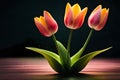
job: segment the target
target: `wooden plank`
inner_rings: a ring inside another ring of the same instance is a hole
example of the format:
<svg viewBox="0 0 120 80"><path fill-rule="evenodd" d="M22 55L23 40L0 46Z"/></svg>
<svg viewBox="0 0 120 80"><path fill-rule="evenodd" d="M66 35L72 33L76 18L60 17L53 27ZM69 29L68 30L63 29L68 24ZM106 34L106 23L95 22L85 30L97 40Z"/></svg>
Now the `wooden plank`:
<svg viewBox="0 0 120 80"><path fill-rule="evenodd" d="M80 74L72 76L62 76L58 75L55 71L53 71L45 59L37 58L1 58L0 61L0 80L81 80L79 79L88 80L119 80L120 78L120 59L95 59L91 60L88 64L80 73Z"/></svg>

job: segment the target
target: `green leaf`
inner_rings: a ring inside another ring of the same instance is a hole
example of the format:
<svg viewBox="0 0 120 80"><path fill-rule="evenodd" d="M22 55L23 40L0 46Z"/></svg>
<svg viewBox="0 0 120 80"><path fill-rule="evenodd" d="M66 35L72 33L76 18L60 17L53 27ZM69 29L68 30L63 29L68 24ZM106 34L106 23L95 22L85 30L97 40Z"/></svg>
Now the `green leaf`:
<svg viewBox="0 0 120 80"><path fill-rule="evenodd" d="M83 46L76 54L71 57L71 63L73 63L78 59L79 59L86 48L88 43L89 42L93 32L93 29L91 29L89 34Z"/></svg>
<svg viewBox="0 0 120 80"><path fill-rule="evenodd" d="M39 53L45 57L50 65L56 72L63 73L64 71L60 61L60 58L56 53L46 50L33 47L27 47L25 48L36 52Z"/></svg>
<svg viewBox="0 0 120 80"><path fill-rule="evenodd" d="M70 67L70 57L68 56L66 48L64 46L61 42L57 41L58 51L59 49L58 54L59 52L61 62L65 69L65 70L69 71Z"/></svg>
<svg viewBox="0 0 120 80"><path fill-rule="evenodd" d="M73 63L77 60L80 59L81 56L85 48L83 46L76 54L71 57L71 63Z"/></svg>
<svg viewBox="0 0 120 80"><path fill-rule="evenodd" d="M113 47L109 47L109 48L104 49L92 52L85 55L77 60L71 64L71 72L75 72L75 73L80 71L86 66L89 61L97 55L108 50L112 48Z"/></svg>

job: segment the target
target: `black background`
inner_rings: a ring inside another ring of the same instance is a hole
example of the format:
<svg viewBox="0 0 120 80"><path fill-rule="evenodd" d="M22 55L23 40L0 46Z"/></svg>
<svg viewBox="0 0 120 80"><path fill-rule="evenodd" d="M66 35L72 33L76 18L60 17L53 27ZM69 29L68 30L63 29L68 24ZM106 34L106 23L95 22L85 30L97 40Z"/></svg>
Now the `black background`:
<svg viewBox="0 0 120 80"><path fill-rule="evenodd" d="M59 26L59 29L57 33L55 34L58 40L60 41L66 46L67 41L69 32L69 29L64 26L64 22L63 21L64 17L65 7L68 1L72 5L76 3L79 3L82 9L87 6L89 8L86 16L85 21L82 27L82 28L79 29L74 31L73 34L71 45L71 54L73 54L78 51L83 44L86 39L90 29L88 26L87 21L88 17L93 9L100 4L104 7L109 8L110 10L108 20L104 28L100 31L94 31L94 32L90 41L88 45L84 54L87 52L90 52L96 50L105 48L111 46L113 46L113 48L103 54L101 54L97 57L104 57L119 58L120 52L120 25L120 20L119 22L120 17L119 14L120 14L119 10L119 6L118 1L114 0L1 0L0 3L0 57L39 57L40 55L36 53L25 49L24 47L27 46L32 46L42 48L53 51L56 51L54 44L51 38L47 38L41 35L37 29L34 23L34 17L38 16L43 15L43 11L46 10L51 13L51 14L57 22Z"/></svg>

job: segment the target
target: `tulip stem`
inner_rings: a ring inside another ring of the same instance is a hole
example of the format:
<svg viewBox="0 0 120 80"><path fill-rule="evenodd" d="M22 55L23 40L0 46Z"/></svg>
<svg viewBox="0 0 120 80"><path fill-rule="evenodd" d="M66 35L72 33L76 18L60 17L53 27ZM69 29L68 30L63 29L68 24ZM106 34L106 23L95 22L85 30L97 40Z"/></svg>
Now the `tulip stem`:
<svg viewBox="0 0 120 80"><path fill-rule="evenodd" d="M80 51L79 57L80 57L86 48L88 43L89 42L91 37L94 30L92 29L91 29L87 38L83 46L78 52L79 53Z"/></svg>
<svg viewBox="0 0 120 80"><path fill-rule="evenodd" d="M92 29L91 29L89 34L83 47L85 49L87 45L90 40L91 37L94 30Z"/></svg>
<svg viewBox="0 0 120 80"><path fill-rule="evenodd" d="M76 54L71 57L73 63L76 59L79 59L86 48L88 43L89 42L91 37L94 30L92 29L91 29L87 38L83 46Z"/></svg>
<svg viewBox="0 0 120 80"><path fill-rule="evenodd" d="M57 45L57 41L55 35L53 33L52 37L56 47L59 54L58 46Z"/></svg>
<svg viewBox="0 0 120 80"><path fill-rule="evenodd" d="M67 46L68 53L70 56L70 48L71 44L70 46L72 37L73 30L71 28L69 35Z"/></svg>

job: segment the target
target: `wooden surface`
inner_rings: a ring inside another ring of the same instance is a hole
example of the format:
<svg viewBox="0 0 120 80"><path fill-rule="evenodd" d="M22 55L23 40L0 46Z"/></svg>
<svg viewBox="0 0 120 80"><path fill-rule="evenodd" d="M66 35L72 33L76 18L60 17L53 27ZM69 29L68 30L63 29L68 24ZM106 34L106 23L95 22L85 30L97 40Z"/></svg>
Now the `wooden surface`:
<svg viewBox="0 0 120 80"><path fill-rule="evenodd" d="M94 59L91 61L89 63L80 73L80 74L75 75L71 76L63 76L59 75L51 69L51 68L45 59L35 58L1 58L0 61L0 80L120 80L120 59Z"/></svg>

